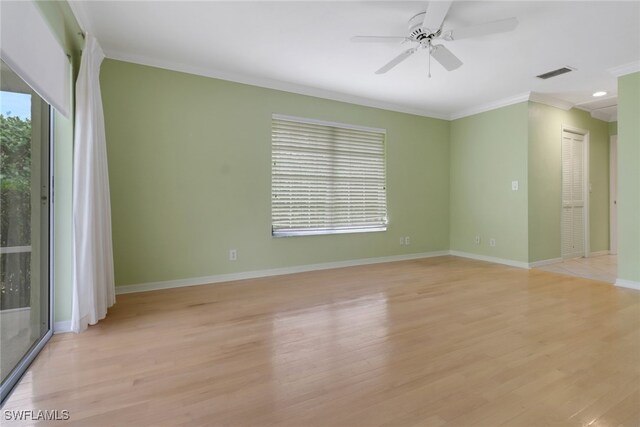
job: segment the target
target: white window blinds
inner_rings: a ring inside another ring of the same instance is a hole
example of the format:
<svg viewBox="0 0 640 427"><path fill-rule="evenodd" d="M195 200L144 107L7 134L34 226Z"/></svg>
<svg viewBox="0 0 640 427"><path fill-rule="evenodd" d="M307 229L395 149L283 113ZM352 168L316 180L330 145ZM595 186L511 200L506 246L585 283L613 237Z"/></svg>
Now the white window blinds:
<svg viewBox="0 0 640 427"><path fill-rule="evenodd" d="M0 40L0 55L3 61L44 99L63 115L69 117L71 101L71 65L66 55L33 1L0 1Z"/></svg>
<svg viewBox="0 0 640 427"><path fill-rule="evenodd" d="M361 232L386 230L387 219L385 169L385 131L278 115L272 116L272 232L274 236L281 236Z"/></svg>

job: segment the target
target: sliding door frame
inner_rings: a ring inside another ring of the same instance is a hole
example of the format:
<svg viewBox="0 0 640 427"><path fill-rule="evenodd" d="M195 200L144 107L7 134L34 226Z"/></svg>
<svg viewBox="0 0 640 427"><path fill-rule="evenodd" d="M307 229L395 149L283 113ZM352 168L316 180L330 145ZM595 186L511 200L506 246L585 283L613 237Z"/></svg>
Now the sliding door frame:
<svg viewBox="0 0 640 427"><path fill-rule="evenodd" d="M48 330L39 340L35 342L8 376L0 387L0 408L4 404L28 368L53 335L54 319L54 288L53 284L54 272L54 235L53 231L54 219L54 146L53 142L54 134L54 110L44 101L40 101L42 109L47 111L48 127L41 126L42 140L48 144L47 155L43 156L40 167L47 165L46 182L44 175L40 183L47 183L48 193L45 197L41 192L41 200L46 197L48 213L48 221L41 223L47 225L48 235L47 243L48 251L47 259L41 261L43 266L48 266L48 273L46 279L48 287Z"/></svg>

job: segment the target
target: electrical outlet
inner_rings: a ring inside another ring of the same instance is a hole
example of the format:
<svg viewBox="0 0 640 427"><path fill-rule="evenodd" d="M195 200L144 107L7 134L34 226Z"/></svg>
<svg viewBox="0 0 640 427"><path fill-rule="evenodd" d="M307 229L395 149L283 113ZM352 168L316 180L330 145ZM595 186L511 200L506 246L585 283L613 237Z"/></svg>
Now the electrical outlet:
<svg viewBox="0 0 640 427"><path fill-rule="evenodd" d="M404 246L405 244L405 242L404 237L400 237L400 246Z"/></svg>
<svg viewBox="0 0 640 427"><path fill-rule="evenodd" d="M512 190L514 191L518 191L519 187L519 183L516 179L516 181L512 181Z"/></svg>
<svg viewBox="0 0 640 427"><path fill-rule="evenodd" d="M475 244L478 245L480 244L481 240L480 236L478 235L476 236L475 237Z"/></svg>
<svg viewBox="0 0 640 427"><path fill-rule="evenodd" d="M489 242L489 243L491 247L495 247L496 245L496 240L495 238L491 238Z"/></svg>
<svg viewBox="0 0 640 427"><path fill-rule="evenodd" d="M404 240L405 240L405 245L410 245L411 243L410 237L408 236L406 236Z"/></svg>
<svg viewBox="0 0 640 427"><path fill-rule="evenodd" d="M237 259L237 251L236 249L233 249L229 250L229 260L232 261L236 261Z"/></svg>

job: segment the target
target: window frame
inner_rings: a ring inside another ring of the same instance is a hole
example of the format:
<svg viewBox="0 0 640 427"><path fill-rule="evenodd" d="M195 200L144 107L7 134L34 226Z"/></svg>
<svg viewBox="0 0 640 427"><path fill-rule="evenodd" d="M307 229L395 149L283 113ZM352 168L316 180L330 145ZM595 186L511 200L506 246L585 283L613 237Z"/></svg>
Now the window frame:
<svg viewBox="0 0 640 427"><path fill-rule="evenodd" d="M271 167L270 171L271 199L271 237L283 237L306 236L358 233L377 232L387 231L389 222L387 188L387 129L371 127L322 120L274 113L271 118ZM382 135L382 161L384 204L384 219L382 224L374 226L368 226L364 227L355 225L342 227L326 228L311 228L307 230L276 230L274 227L274 162L273 158L274 150L274 140L273 136L274 120L285 121L296 123L305 124L365 132L373 133Z"/></svg>

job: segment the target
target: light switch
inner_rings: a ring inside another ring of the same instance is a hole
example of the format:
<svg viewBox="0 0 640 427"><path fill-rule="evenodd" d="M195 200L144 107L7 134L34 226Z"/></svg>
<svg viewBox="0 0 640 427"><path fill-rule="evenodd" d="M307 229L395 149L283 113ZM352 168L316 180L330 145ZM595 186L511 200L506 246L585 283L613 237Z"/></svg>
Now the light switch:
<svg viewBox="0 0 640 427"><path fill-rule="evenodd" d="M512 181L511 186L512 184L512 190L514 191L518 191L519 187L519 183L516 179L516 181Z"/></svg>

